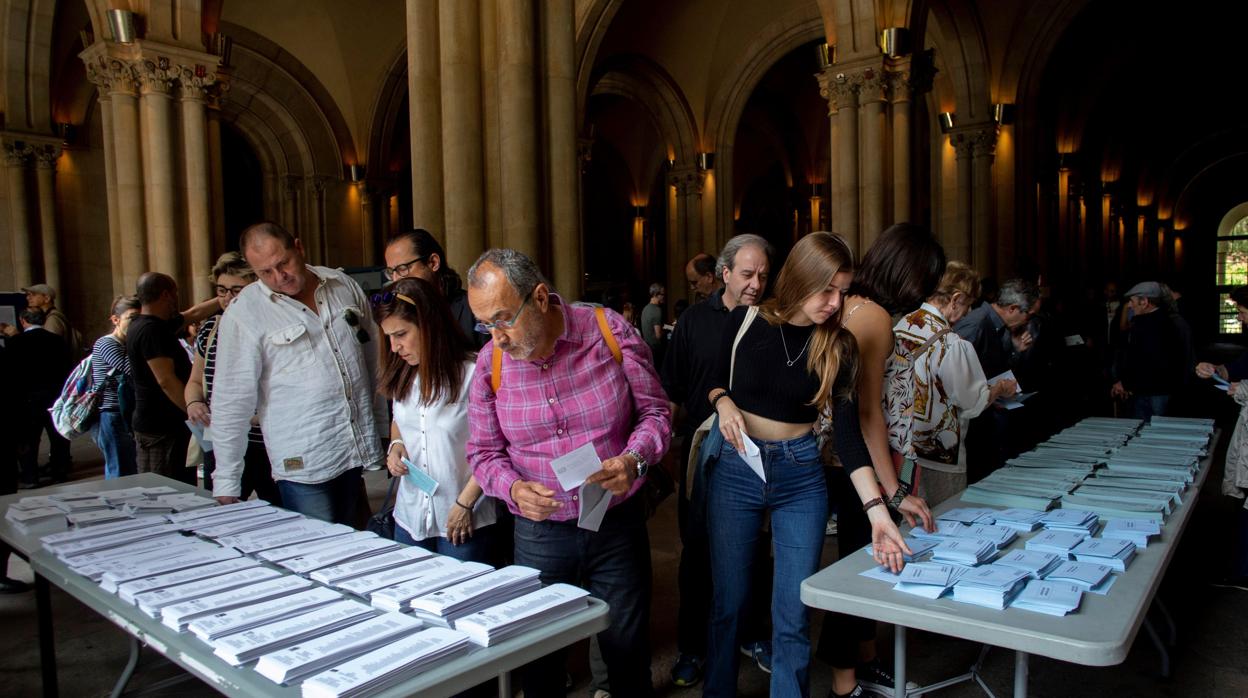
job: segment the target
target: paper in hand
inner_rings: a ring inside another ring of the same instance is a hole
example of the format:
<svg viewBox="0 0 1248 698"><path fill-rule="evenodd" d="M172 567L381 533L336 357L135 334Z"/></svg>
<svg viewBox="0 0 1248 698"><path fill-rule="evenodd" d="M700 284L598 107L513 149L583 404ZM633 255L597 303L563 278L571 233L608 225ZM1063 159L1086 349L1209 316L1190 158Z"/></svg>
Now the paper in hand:
<svg viewBox="0 0 1248 698"><path fill-rule="evenodd" d="M562 489L569 492L575 490L591 475L602 470L602 463L591 441L570 452L551 461L551 467L555 474Z"/></svg>
<svg viewBox="0 0 1248 698"><path fill-rule="evenodd" d="M766 478L761 457L761 453L758 447L747 435L743 429L739 432L745 451L740 455L744 461L765 484Z"/></svg>
<svg viewBox="0 0 1248 698"><path fill-rule="evenodd" d="M597 483L583 483L579 490L580 510L578 516L578 527L592 531L597 532L609 507L612 497L611 493Z"/></svg>

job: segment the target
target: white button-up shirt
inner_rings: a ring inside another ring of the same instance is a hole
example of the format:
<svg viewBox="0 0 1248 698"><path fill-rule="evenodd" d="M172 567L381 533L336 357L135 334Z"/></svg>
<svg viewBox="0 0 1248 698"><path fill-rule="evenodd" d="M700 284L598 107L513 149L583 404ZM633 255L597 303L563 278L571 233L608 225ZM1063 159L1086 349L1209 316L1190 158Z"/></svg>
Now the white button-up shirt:
<svg viewBox="0 0 1248 698"><path fill-rule="evenodd" d="M212 430L217 463L214 475L214 496L238 496L251 417L258 414L274 478L308 484L325 482L356 466L374 470L384 465L383 438L387 435L384 400L376 393L379 335L366 297L359 285L342 271L308 265L308 269L320 280L315 290L315 311L292 297L274 292L261 281L248 286L230 305L220 322L212 408ZM360 330L368 334L368 342L358 340Z"/></svg>
<svg viewBox="0 0 1248 698"><path fill-rule="evenodd" d="M447 516L455 506L455 501L473 474L465 456L468 437L468 398L469 386L475 370L475 359L465 362L463 379L456 401L443 400L428 406L420 404L420 385L417 377L406 399L394 402L394 418L411 463L439 483L433 497L420 489L406 475L402 478L395 507L395 519L416 541L432 537L446 537ZM474 530L496 522L496 500L482 495L474 508L472 519Z"/></svg>

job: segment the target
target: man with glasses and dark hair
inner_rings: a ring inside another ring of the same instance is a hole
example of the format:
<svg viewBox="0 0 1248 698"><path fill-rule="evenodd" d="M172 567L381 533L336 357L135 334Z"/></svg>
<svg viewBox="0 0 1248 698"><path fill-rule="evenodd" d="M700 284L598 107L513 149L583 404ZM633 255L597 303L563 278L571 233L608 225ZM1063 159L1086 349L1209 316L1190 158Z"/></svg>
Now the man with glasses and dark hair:
<svg viewBox="0 0 1248 698"><path fill-rule="evenodd" d="M416 228L393 235L389 240L384 253L386 267L384 273L388 281L393 282L403 278L413 277L422 278L438 287L449 304L452 315L473 348L479 348L488 340L486 336L474 331L476 321L468 304L466 291L462 287L459 275L446 261L442 246L427 230Z"/></svg>
<svg viewBox="0 0 1248 698"><path fill-rule="evenodd" d="M495 249L485 252L468 272L468 297L480 330L493 339L479 354L469 390L468 460L484 493L503 501L515 516L514 562L540 569L543 583L562 582L581 585L610 604L610 626L597 636L606 664L612 694L643 698L652 695L648 625L650 607L651 563L644 502L637 495L650 463L658 463L670 443L668 404L641 337L614 311L573 305L558 297L531 259L515 250ZM587 457L601 467L583 481L602 486L612 497L598 527L581 528L582 488L563 489L550 462L588 445L594 452ZM562 651L537 660L522 670L525 695L562 696L566 688Z"/></svg>
<svg viewBox="0 0 1248 698"><path fill-rule="evenodd" d="M231 304L220 322L211 421L216 462L213 493L222 504L239 500L252 415L264 426L263 438L284 508L335 523L354 524L362 470L382 468L387 423L384 400L375 391L378 358L376 329L365 292L344 272L306 264L301 242L275 223L259 223L243 231L239 246L259 281L246 287Z"/></svg>

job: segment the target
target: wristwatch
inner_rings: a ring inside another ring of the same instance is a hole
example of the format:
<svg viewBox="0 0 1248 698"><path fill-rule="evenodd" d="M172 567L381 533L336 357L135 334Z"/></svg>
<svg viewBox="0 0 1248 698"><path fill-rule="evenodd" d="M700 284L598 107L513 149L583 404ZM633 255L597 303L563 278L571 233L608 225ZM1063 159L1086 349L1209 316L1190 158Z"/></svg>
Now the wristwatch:
<svg viewBox="0 0 1248 698"><path fill-rule="evenodd" d="M648 471L649 465L645 459L641 456L639 452L634 449L629 449L625 451L625 455L632 456L636 461L636 476L638 479L645 476Z"/></svg>

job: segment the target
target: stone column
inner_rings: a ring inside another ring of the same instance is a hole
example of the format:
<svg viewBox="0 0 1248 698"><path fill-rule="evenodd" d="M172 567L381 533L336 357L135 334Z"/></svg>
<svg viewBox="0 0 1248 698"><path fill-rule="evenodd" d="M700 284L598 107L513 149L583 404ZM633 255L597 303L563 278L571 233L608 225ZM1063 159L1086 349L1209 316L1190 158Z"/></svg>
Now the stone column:
<svg viewBox="0 0 1248 698"><path fill-rule="evenodd" d="M299 212L300 190L302 189L303 177L289 173L282 180L283 205L282 210L283 224L289 232L297 238L302 238L301 223Z"/></svg>
<svg viewBox="0 0 1248 698"><path fill-rule="evenodd" d="M972 166L973 147L971 134L965 131L957 131L949 136L954 147L957 171L956 205L955 224L947 236L952 243L946 250L948 258L965 260L984 276L989 275L990 270L981 266L972 256L972 215L971 196L973 171Z"/></svg>
<svg viewBox="0 0 1248 698"><path fill-rule="evenodd" d="M845 237L855 255L860 258L864 251L860 238L859 195L859 107L860 75L857 79L834 63L817 76L821 87L821 94L828 100L832 117L835 122L834 134L837 139L833 145L836 156L833 162L836 173L834 180L836 187L831 193L834 222L834 231Z"/></svg>
<svg viewBox="0 0 1248 698"><path fill-rule="evenodd" d="M412 175L413 226L426 229L445 243L442 144L441 85L439 54L439 33L438 0L406 0L408 87Z"/></svg>
<svg viewBox="0 0 1248 698"><path fill-rule="evenodd" d="M692 235L687 226L688 206L687 196L688 190L696 180L696 171L691 166L672 170L667 177L668 189L673 189L675 194L671 198L674 210L673 215L668 218L672 222L667 233L668 272L666 280L669 300L687 296L687 282L684 272L685 265L689 258L701 250L702 240L700 235ZM717 250L707 251L711 254L717 254Z"/></svg>
<svg viewBox="0 0 1248 698"><path fill-rule="evenodd" d="M885 228L885 194L884 167L887 154L884 137L885 109L887 105L886 84L880 70L868 68L863 71L862 86L860 90L861 134L859 157L862 172L861 223L859 235L863 255Z"/></svg>
<svg viewBox="0 0 1248 698"><path fill-rule="evenodd" d="M48 144L35 149L37 191L38 195L43 263L43 280L55 289L61 290L60 257L55 197L55 172L57 161L61 153L61 146Z"/></svg>
<svg viewBox="0 0 1248 698"><path fill-rule="evenodd" d="M139 126L139 110L136 92L137 82L133 66L114 60L108 66L111 74L108 82L109 98L112 108L112 136L115 161L118 221L121 243L122 293L134 293L138 276L147 270L146 218L144 204L142 157ZM88 72L93 68L89 63Z"/></svg>
<svg viewBox="0 0 1248 698"><path fill-rule="evenodd" d="M174 76L166 57L145 59L140 66L140 85L142 120L143 179L148 230L148 262L152 270L167 274L178 280L183 292L188 292L179 264L179 238L177 231L173 138L171 119L171 90Z"/></svg>
<svg viewBox="0 0 1248 698"><path fill-rule="evenodd" d="M238 250L238 239L227 239L224 211L224 180L222 160L220 109L220 96L218 90L209 90L207 94L207 128L212 234L219 249L230 250ZM269 220L277 220L277 200L271 186L271 181L266 181L263 202L265 218Z"/></svg>
<svg viewBox="0 0 1248 698"><path fill-rule="evenodd" d="M5 141L4 146L4 154L8 186L14 287L19 288L34 284L33 273L31 237L31 225L28 206L28 194L26 166L30 156L29 146L19 141L13 142Z"/></svg>
<svg viewBox="0 0 1248 698"><path fill-rule="evenodd" d="M205 113L205 93L202 84L197 84L192 70L184 68L180 94L180 106L183 148L183 164L186 195L187 229L190 251L189 259L193 298L202 299L213 295L210 273L213 264L210 209L211 193L209 184L210 166L207 144L207 129Z"/></svg>
<svg viewBox="0 0 1248 698"><path fill-rule="evenodd" d="M892 178L893 200L892 223L912 221L911 167L911 148L910 129L912 101L912 86L910 80L910 72L906 71L890 73L890 88L892 116Z"/></svg>
<svg viewBox="0 0 1248 698"><path fill-rule="evenodd" d="M361 218L361 239L360 250L362 262L361 266L370 264L374 258L376 243L376 211L375 200L377 196L376 190L372 186L366 185L360 188Z"/></svg>
<svg viewBox="0 0 1248 698"><path fill-rule="evenodd" d="M538 236L538 183L539 161L537 147L537 92L534 77L535 50L534 33L534 8L532 0L504 0L497 3L498 92L499 100L500 144L502 223L505 245L527 254L542 264Z"/></svg>
<svg viewBox="0 0 1248 698"><path fill-rule="evenodd" d="M482 141L479 4L476 0L440 0L438 10L442 90L442 138L444 205L447 255L452 268L466 270L484 249Z"/></svg>
<svg viewBox="0 0 1248 698"><path fill-rule="evenodd" d="M576 146L575 79L575 11L573 0L547 0L541 4L542 18L542 33L545 40L546 108L546 158L549 171L549 223L553 253L551 261L555 286L571 298L580 298L582 294L583 264L579 218L579 182ZM671 296L683 287L683 257L679 257L681 285L667 287ZM669 255L674 234L669 230ZM669 267L677 264L677 258L669 258Z"/></svg>
<svg viewBox="0 0 1248 698"><path fill-rule="evenodd" d="M112 105L107 91L101 87L98 91L98 100L100 107L101 130L103 135L103 143L107 200L110 259L110 266L112 273L112 288L114 296L129 292L124 287L122 268L122 245L119 220L115 157L112 122Z"/></svg>
<svg viewBox="0 0 1248 698"><path fill-rule="evenodd" d="M992 223L992 168L998 132L994 123L979 126L971 143L973 160L972 168L971 211L972 264L984 274L995 274L995 257L993 253L994 239Z"/></svg>
<svg viewBox="0 0 1248 698"><path fill-rule="evenodd" d="M311 261L316 264L324 265L328 263L327 238L325 204L325 190L331 180L331 177L318 175L309 178L309 199L307 233L312 242L312 247L309 251Z"/></svg>

